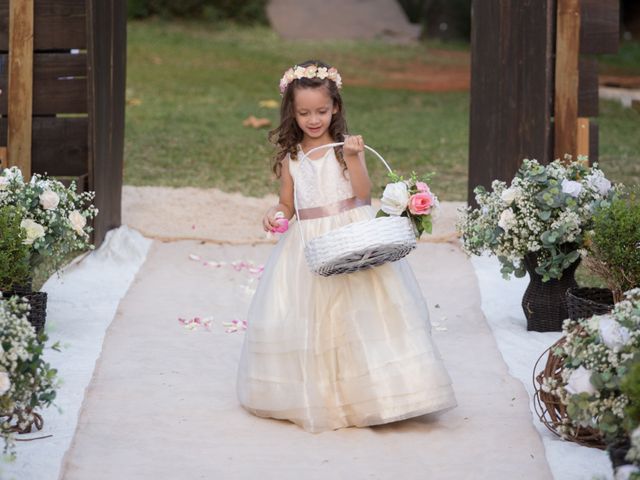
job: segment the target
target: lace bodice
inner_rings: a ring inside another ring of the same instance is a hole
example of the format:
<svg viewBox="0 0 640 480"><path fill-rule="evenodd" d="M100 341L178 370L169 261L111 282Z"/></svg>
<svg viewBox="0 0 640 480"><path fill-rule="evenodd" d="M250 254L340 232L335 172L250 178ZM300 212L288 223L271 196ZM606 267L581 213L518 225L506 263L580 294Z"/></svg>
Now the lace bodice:
<svg viewBox="0 0 640 480"><path fill-rule="evenodd" d="M349 178L348 170L343 173L343 167L337 159L333 148L328 148L325 154L320 158L313 160L306 158L299 152L297 160L292 160L287 157L290 172L294 181L298 204L298 208L310 208L329 205L354 196L353 190Z"/></svg>

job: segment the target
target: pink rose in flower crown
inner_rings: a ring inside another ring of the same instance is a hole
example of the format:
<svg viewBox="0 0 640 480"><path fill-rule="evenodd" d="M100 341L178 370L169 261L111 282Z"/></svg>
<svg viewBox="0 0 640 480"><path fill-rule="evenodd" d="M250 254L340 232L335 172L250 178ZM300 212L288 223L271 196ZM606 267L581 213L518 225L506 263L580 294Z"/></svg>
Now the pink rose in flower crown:
<svg viewBox="0 0 640 480"><path fill-rule="evenodd" d="M429 214L434 204L434 199L431 193L424 192L420 192L411 196L409 200L409 210L411 214L416 215L424 215Z"/></svg>

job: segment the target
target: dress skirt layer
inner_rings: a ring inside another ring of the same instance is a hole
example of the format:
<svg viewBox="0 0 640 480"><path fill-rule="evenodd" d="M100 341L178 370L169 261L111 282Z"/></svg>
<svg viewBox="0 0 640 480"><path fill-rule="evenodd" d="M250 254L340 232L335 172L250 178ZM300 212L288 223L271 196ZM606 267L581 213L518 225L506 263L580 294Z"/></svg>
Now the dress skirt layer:
<svg viewBox="0 0 640 480"><path fill-rule="evenodd" d="M456 402L450 379L436 347L432 342L428 308L412 270L405 259L355 273L323 277L312 273L306 263L298 225L293 223L271 252L251 304L239 363L236 387L240 404L253 415L289 420L312 433L352 426L365 426L385 423L452 408ZM299 221L306 241L348 223L373 218L371 206L361 206L335 215Z"/></svg>

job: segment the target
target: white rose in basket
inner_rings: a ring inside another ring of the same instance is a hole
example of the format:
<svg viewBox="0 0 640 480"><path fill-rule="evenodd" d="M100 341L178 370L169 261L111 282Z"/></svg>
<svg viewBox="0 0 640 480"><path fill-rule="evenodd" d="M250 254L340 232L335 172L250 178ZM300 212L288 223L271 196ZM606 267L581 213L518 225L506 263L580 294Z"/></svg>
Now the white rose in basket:
<svg viewBox="0 0 640 480"><path fill-rule="evenodd" d="M69 220L73 229L80 235L85 235L84 228L86 225L86 219L81 213L74 209L69 215Z"/></svg>
<svg viewBox="0 0 640 480"><path fill-rule="evenodd" d="M10 388L11 384L8 373L6 372L0 372L0 396L4 395Z"/></svg>
<svg viewBox="0 0 640 480"><path fill-rule="evenodd" d="M58 195L51 190L45 190L39 197L40 203L45 210L50 210L54 209L58 206L60 199Z"/></svg>
<svg viewBox="0 0 640 480"><path fill-rule="evenodd" d="M43 226L31 219L23 219L20 225L26 232L26 237L23 243L29 245L33 244L35 240L44 236L45 234L45 230Z"/></svg>
<svg viewBox="0 0 640 480"><path fill-rule="evenodd" d="M402 181L398 182L387 184L384 190L381 202L381 210L387 214L400 216L406 210L409 200L410 195L406 183Z"/></svg>
<svg viewBox="0 0 640 480"><path fill-rule="evenodd" d="M508 208L501 213L498 223L498 226L506 232L513 226L516 220L516 216L511 208Z"/></svg>
<svg viewBox="0 0 640 480"><path fill-rule="evenodd" d="M592 394L596 393L596 388L591 384L590 378L593 372L581 366L572 371L568 379L566 387L565 387L568 393L575 394L585 393Z"/></svg>
<svg viewBox="0 0 640 480"><path fill-rule="evenodd" d="M602 195L606 195L611 189L612 185L610 181L605 177L603 172L598 170L592 174L588 175L586 178L587 185Z"/></svg>
<svg viewBox="0 0 640 480"><path fill-rule="evenodd" d="M618 351L628 343L630 339L630 331L610 316L604 316L600 318L599 327L599 334L606 346L616 351Z"/></svg>
<svg viewBox="0 0 640 480"><path fill-rule="evenodd" d="M501 195L501 199L507 203L509 205L510 205L515 201L518 196L519 192L516 188L509 188L502 191Z"/></svg>
<svg viewBox="0 0 640 480"><path fill-rule="evenodd" d="M563 179L561 184L563 192L573 197L578 197L582 189L582 185L580 182L566 179Z"/></svg>

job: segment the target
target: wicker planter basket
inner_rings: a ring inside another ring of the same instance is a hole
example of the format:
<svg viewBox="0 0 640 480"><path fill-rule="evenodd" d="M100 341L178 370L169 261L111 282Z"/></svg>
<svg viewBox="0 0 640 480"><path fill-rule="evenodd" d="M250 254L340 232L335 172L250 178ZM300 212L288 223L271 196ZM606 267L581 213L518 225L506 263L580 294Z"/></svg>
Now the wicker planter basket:
<svg viewBox="0 0 640 480"><path fill-rule="evenodd" d="M573 320L588 318L594 315L599 315L608 313L612 310L614 305L613 295L610 289L600 288L579 287L568 289L566 293L567 306L569 317Z"/></svg>
<svg viewBox="0 0 640 480"><path fill-rule="evenodd" d="M33 421L27 424L24 428L20 428L17 424L13 415L0 414L0 421L10 421L9 431L19 434L25 434L32 433L34 426L36 430L42 430L44 423L43 417L39 414L33 411L29 412L33 415ZM21 439L16 439L19 441Z"/></svg>
<svg viewBox="0 0 640 480"><path fill-rule="evenodd" d="M595 429L577 426L574 436L561 435L558 428L568 417L566 407L559 398L551 393L543 391L541 387L545 378L551 378L560 381L563 367L563 359L553 353L554 349L563 345L566 340L564 336L541 354L536 363L533 370L534 401L533 402L536 413L543 424L553 433L567 440L586 446L605 450L605 443L600 433ZM539 365L546 356L546 362L543 370L536 374Z"/></svg>
<svg viewBox="0 0 640 480"><path fill-rule="evenodd" d="M43 331L46 319L47 293L45 292L35 292L25 293L19 290L14 290L16 291L3 292L3 296L9 297L17 295L26 299L30 305L30 309L27 316L28 320L34 327L37 333L41 333Z"/></svg>
<svg viewBox="0 0 640 480"><path fill-rule="evenodd" d="M530 278L530 282L523 296L522 306L527 322L527 330L543 332L552 331L561 331L563 321L568 318L566 294L568 289L576 287L575 272L580 261L580 259L564 270L560 279L553 279L543 282L541 275L536 272L537 262L535 254L530 253L525 256L524 264Z"/></svg>
<svg viewBox="0 0 640 480"><path fill-rule="evenodd" d="M324 276L349 273L374 267L388 262L392 262L404 257L417 246L415 230L411 221L408 217L396 216L388 216L349 224L326 233L309 241L305 240L299 220L297 222L304 247L305 257L310 268L314 273ZM310 152L318 149L343 145L344 141L315 147L305 154L303 159L307 159ZM391 169L383 157L370 147L364 146L372 152L381 160L390 173ZM298 216L298 210L297 201L294 183L294 204Z"/></svg>

